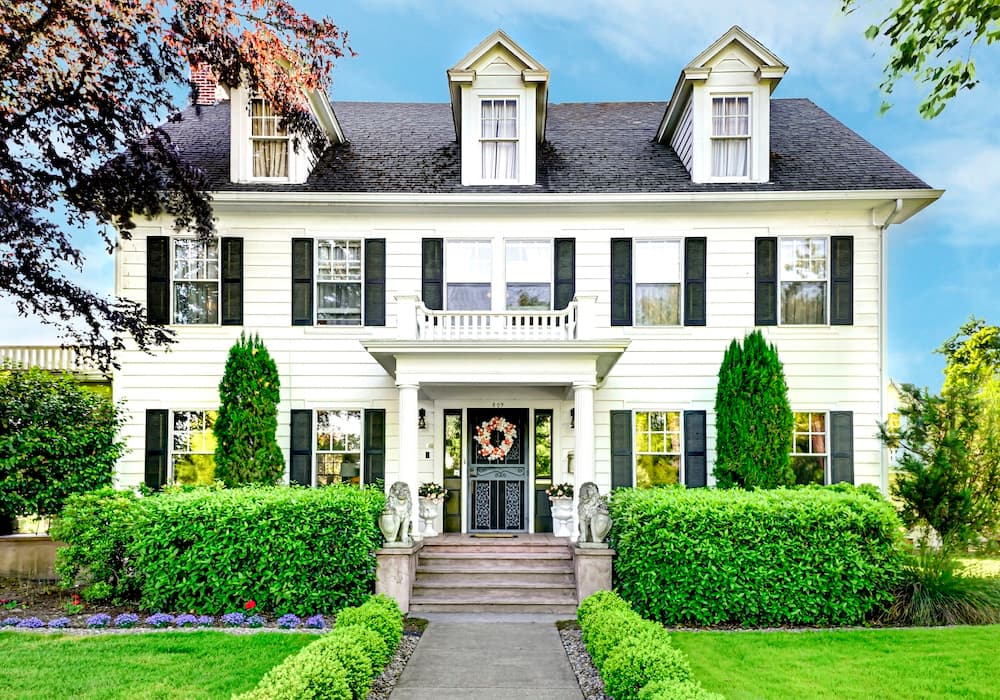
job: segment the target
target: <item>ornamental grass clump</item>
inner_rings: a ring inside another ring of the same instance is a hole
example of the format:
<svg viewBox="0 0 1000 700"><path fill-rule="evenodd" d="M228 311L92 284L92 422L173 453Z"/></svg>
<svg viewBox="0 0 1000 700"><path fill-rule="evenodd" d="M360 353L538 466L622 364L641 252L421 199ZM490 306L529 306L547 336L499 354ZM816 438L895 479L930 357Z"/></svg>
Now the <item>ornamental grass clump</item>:
<svg viewBox="0 0 1000 700"><path fill-rule="evenodd" d="M139 616L134 613L123 613L116 616L113 621L114 626L118 628L132 628L139 624Z"/></svg>
<svg viewBox="0 0 1000 700"><path fill-rule="evenodd" d="M953 625L957 624L980 625L1000 623L1000 577L979 577L966 574L961 563L952 557L949 552L923 547L904 568L902 582L896 592L896 598L888 612L888 620L899 624L921 626Z"/></svg>

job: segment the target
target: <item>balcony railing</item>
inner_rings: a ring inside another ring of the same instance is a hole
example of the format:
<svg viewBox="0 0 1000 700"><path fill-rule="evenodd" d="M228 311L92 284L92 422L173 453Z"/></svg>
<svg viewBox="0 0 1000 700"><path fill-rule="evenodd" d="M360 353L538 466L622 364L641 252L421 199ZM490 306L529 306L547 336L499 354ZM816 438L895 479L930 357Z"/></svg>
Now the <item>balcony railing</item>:
<svg viewBox="0 0 1000 700"><path fill-rule="evenodd" d="M0 346L0 363L8 362L13 365L26 368L35 367L54 372L66 372L90 374L96 372L93 364L89 361L87 352L79 353L71 347L49 346Z"/></svg>

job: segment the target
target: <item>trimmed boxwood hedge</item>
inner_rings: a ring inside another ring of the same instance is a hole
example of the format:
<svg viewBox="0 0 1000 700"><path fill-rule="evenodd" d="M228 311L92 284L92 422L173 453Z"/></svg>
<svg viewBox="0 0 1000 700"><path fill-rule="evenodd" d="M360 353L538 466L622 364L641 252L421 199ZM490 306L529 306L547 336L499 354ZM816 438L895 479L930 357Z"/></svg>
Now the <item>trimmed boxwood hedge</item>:
<svg viewBox="0 0 1000 700"><path fill-rule="evenodd" d="M880 613L892 600L892 591L902 567L899 520L889 502L852 489L807 488L749 492L677 488L615 491L609 503L614 524L610 539L618 554L614 569L616 590L643 616L672 625L686 624L709 625L728 623L749 626L858 624Z"/></svg>
<svg viewBox="0 0 1000 700"><path fill-rule="evenodd" d="M136 500L108 494L69 503L64 519L54 527L54 535L70 546L60 552L57 566L66 583L91 572L89 598L139 599L143 608L157 610L196 610L201 613L220 614L240 607L252 598L262 610L303 615L333 612L366 599L375 586L375 552L382 540L376 523L385 501L380 490L336 486L319 489L291 487L258 487L234 489L202 489L164 493ZM115 506L115 518L107 519L102 508L105 500Z"/></svg>

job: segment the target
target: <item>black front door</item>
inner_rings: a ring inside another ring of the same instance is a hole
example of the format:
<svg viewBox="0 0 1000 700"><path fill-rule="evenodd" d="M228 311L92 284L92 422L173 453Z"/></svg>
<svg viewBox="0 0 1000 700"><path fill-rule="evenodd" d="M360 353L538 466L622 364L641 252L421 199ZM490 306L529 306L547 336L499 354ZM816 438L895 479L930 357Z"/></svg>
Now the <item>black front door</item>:
<svg viewBox="0 0 1000 700"><path fill-rule="evenodd" d="M470 532L526 531L527 527L527 491L529 471L527 448L529 441L526 409L468 409L469 435L469 462Z"/></svg>

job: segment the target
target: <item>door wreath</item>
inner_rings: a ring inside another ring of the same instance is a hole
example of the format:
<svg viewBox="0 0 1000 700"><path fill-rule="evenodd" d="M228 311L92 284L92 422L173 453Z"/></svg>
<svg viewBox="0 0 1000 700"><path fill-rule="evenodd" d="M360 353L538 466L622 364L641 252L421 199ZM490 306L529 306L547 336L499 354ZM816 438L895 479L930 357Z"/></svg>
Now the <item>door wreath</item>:
<svg viewBox="0 0 1000 700"><path fill-rule="evenodd" d="M505 459L512 446L517 434L515 426L501 417L495 416L477 426L475 439L479 446L479 455L491 461ZM503 432L503 437L499 444L493 445L493 432Z"/></svg>

